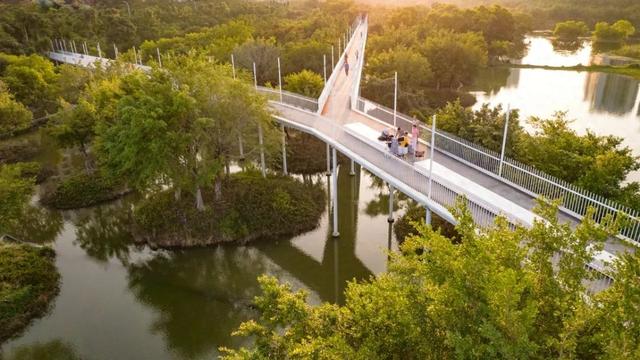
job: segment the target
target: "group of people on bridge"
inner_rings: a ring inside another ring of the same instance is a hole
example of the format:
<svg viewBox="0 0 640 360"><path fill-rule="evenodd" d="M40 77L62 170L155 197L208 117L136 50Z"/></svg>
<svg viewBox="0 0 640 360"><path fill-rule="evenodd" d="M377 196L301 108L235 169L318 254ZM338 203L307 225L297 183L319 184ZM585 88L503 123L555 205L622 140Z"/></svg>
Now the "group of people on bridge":
<svg viewBox="0 0 640 360"><path fill-rule="evenodd" d="M412 130L410 135L408 131L402 130L399 126L396 130L389 128L383 129L381 134L378 140L386 142L387 145L391 153L396 156L404 158L405 156L410 155L414 158L424 156L424 151L419 151L418 149L419 129L418 124L414 122L412 125Z"/></svg>

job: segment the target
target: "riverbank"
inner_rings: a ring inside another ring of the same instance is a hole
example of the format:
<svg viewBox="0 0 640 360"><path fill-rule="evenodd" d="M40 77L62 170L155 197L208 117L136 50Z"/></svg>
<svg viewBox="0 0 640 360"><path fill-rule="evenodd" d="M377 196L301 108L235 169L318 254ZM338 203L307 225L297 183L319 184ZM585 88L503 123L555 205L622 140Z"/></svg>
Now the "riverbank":
<svg viewBox="0 0 640 360"><path fill-rule="evenodd" d="M594 65L556 66L542 65L520 64L501 64L497 65L493 65L490 67L499 68L519 68L534 69L553 70L576 71L599 72L615 74L628 76L636 79L640 79L640 65L636 64L632 64L623 66L599 65Z"/></svg>
<svg viewBox="0 0 640 360"><path fill-rule="evenodd" d="M195 208L194 195L182 193L180 200L176 200L173 191L165 191L154 195L144 200L134 212L135 229L134 236L137 243L145 243L152 247L167 248L181 248L206 246L232 242L242 244L262 238L292 236L315 229L325 208L325 193L319 185L304 184L291 178L276 176L263 177L255 172L233 174L223 181L218 200L212 187L203 189L203 198L206 208L200 211Z"/></svg>
<svg viewBox="0 0 640 360"><path fill-rule="evenodd" d="M60 276L55 265L55 253L51 248L0 242L0 343L17 334L28 326L32 320L43 315L48 310L50 302L57 296L59 289L59 282Z"/></svg>

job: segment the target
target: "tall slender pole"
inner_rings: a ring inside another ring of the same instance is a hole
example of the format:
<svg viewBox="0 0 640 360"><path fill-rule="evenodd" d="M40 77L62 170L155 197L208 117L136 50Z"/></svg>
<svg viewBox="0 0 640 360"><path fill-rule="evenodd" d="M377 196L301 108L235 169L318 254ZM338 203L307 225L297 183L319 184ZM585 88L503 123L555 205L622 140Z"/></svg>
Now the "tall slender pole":
<svg viewBox="0 0 640 360"><path fill-rule="evenodd" d="M333 166L332 171L332 180L333 184L332 188L333 192L333 230L332 237L339 237L338 226L338 197L337 184L338 186L337 177L338 176L337 169L337 156L335 147L332 147L332 162Z"/></svg>
<svg viewBox="0 0 640 360"><path fill-rule="evenodd" d="M498 175L501 176L502 174L503 165L506 147L506 143L507 139L508 129L510 114L510 104L508 104L506 110L506 119L504 128L502 145L501 154L500 158Z"/></svg>
<svg viewBox="0 0 640 360"><path fill-rule="evenodd" d="M235 55L231 54L231 58L232 70L233 78L236 79L236 78L235 61L234 56Z"/></svg>
<svg viewBox="0 0 640 360"><path fill-rule="evenodd" d="M65 53L67 50L66 44L66 40L64 39L62 39L63 49Z"/></svg>
<svg viewBox="0 0 640 360"><path fill-rule="evenodd" d="M89 55L89 52L88 47L86 42L83 42L84 52L85 50L85 55Z"/></svg>
<svg viewBox="0 0 640 360"><path fill-rule="evenodd" d="M50 38L49 42L50 40L51 51L54 52L55 52L55 48L52 40Z"/></svg>
<svg viewBox="0 0 640 360"><path fill-rule="evenodd" d="M283 167L283 174L286 175L288 174L287 163L286 144L286 134L285 129L283 124L282 129L282 147Z"/></svg>
<svg viewBox="0 0 640 360"><path fill-rule="evenodd" d="M393 186L389 184L389 207L388 211L389 213L387 221L390 223L394 222L393 213L394 190L394 188Z"/></svg>
<svg viewBox="0 0 640 360"><path fill-rule="evenodd" d="M126 5L128 13L128 17L131 18L131 11L129 3L127 1L123 1Z"/></svg>
<svg viewBox="0 0 640 360"><path fill-rule="evenodd" d="M394 128L397 128L397 119L396 121L397 113L397 97L398 85L398 81L397 72L395 72L394 75L394 99L393 116L393 120Z"/></svg>
<svg viewBox="0 0 640 360"><path fill-rule="evenodd" d="M102 58L102 54L100 46L100 43L97 43L97 47L98 55L99 58Z"/></svg>
<svg viewBox="0 0 640 360"><path fill-rule="evenodd" d="M257 77L256 66L255 62L253 62L253 66L254 80L254 86L257 91L258 84L257 86Z"/></svg>
<svg viewBox="0 0 640 360"><path fill-rule="evenodd" d="M241 160L244 160L245 156L244 155L243 143L242 136L239 132L238 138L239 150L239 152Z"/></svg>
<svg viewBox="0 0 640 360"><path fill-rule="evenodd" d="M338 55L339 59L340 59L342 55L341 44L341 40L339 37L338 51Z"/></svg>
<svg viewBox="0 0 640 360"><path fill-rule="evenodd" d="M334 54L334 47L332 44L331 49L331 67L333 73L335 67Z"/></svg>
<svg viewBox="0 0 640 360"><path fill-rule="evenodd" d="M435 144L436 122L436 115L434 114L432 118L431 140L430 147L429 175L428 199L431 200L432 189L433 179L432 180L433 172L434 154L435 148ZM427 224L431 224L431 213L430 209L426 206L426 220Z"/></svg>
<svg viewBox="0 0 640 360"><path fill-rule="evenodd" d="M329 176L331 172L331 156L330 147L329 143L326 143L326 156L327 172L327 176Z"/></svg>
<svg viewBox="0 0 640 360"><path fill-rule="evenodd" d="M327 79L326 58L326 54L323 54L323 65L324 83L326 84Z"/></svg>
<svg viewBox="0 0 640 360"><path fill-rule="evenodd" d="M262 126L260 123L258 126L259 138L260 154L261 162L261 166L262 176L266 178L266 169L265 158L263 142L263 137Z"/></svg>
<svg viewBox="0 0 640 360"><path fill-rule="evenodd" d="M158 63L160 68L162 68L162 62L160 53L159 48L156 48Z"/></svg>
<svg viewBox="0 0 640 360"><path fill-rule="evenodd" d="M351 158L350 165L350 173L348 173L352 176L356 175L355 174L355 161L352 159Z"/></svg>
<svg viewBox="0 0 640 360"><path fill-rule="evenodd" d="M113 58L117 59L118 57L118 49L115 43L113 44L114 50L114 55L115 57Z"/></svg>
<svg viewBox="0 0 640 360"><path fill-rule="evenodd" d="M277 59L278 73L278 82L279 88L280 102L283 102L282 84L281 73L281 64L279 56Z"/></svg>
<svg viewBox="0 0 640 360"><path fill-rule="evenodd" d="M138 59L137 52L135 46L131 49L133 49L134 59L134 63L137 64L138 64Z"/></svg>
<svg viewBox="0 0 640 360"><path fill-rule="evenodd" d="M70 43L71 45L71 49L73 53L77 53L77 51L75 45L75 41L73 40L72 39Z"/></svg>

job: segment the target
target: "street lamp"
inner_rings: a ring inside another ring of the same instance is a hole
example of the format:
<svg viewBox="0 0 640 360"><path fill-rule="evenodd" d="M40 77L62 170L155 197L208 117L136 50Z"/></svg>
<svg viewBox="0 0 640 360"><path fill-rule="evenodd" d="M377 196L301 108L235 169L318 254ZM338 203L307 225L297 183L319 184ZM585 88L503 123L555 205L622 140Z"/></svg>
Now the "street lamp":
<svg viewBox="0 0 640 360"><path fill-rule="evenodd" d="M128 12L128 17L131 18L131 11L129 3L126 1L122 1L126 4Z"/></svg>

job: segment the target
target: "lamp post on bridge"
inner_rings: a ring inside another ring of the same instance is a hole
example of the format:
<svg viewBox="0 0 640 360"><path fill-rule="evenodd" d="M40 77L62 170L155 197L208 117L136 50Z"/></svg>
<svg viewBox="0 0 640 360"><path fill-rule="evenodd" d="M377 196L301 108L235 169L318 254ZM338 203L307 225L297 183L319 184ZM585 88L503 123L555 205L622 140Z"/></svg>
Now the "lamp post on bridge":
<svg viewBox="0 0 640 360"><path fill-rule="evenodd" d="M393 116L393 120L394 130L397 129L397 119L396 121L397 115L397 99L398 83L397 70L394 74L394 99Z"/></svg>
<svg viewBox="0 0 640 360"><path fill-rule="evenodd" d="M431 200L432 188L433 181L432 180L433 172L433 168L435 148L436 119L435 113L432 118L431 138L430 149L429 174L429 179L428 192L427 196L429 201ZM431 211L427 205L425 208L426 212L426 216L425 221L427 224L431 224L432 218Z"/></svg>
<svg viewBox="0 0 640 360"><path fill-rule="evenodd" d="M117 61L118 55L118 49L115 43L113 44L114 50L114 57Z"/></svg>
<svg viewBox="0 0 640 360"><path fill-rule="evenodd" d="M326 58L326 54L323 54L323 69L324 79L324 83L326 86L327 79Z"/></svg>
<svg viewBox="0 0 640 360"><path fill-rule="evenodd" d="M279 94L280 98L280 102L283 102L282 84L281 75L281 64L279 56L277 59L278 75ZM284 131L284 128L283 129Z"/></svg>
<svg viewBox="0 0 640 360"><path fill-rule="evenodd" d="M332 73L335 67L334 56L334 47L332 44L331 49L331 65Z"/></svg>
<svg viewBox="0 0 640 360"><path fill-rule="evenodd" d="M97 47L98 55L99 58L102 58L102 54L100 46L100 43L97 43Z"/></svg>
<svg viewBox="0 0 640 360"><path fill-rule="evenodd" d="M502 176L502 172L505 153L506 148L506 144L508 129L510 114L510 104L507 104L506 113L506 117L503 135L503 139L502 144L500 160L499 165L498 176Z"/></svg>
<svg viewBox="0 0 640 360"><path fill-rule="evenodd" d="M157 55L159 67L162 68L162 62L160 53L159 48L156 48Z"/></svg>
<svg viewBox="0 0 640 360"><path fill-rule="evenodd" d="M131 11L130 6L128 2L129 1L123 1L126 5L128 13L128 17L131 18Z"/></svg>

